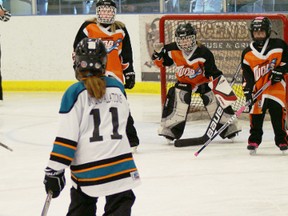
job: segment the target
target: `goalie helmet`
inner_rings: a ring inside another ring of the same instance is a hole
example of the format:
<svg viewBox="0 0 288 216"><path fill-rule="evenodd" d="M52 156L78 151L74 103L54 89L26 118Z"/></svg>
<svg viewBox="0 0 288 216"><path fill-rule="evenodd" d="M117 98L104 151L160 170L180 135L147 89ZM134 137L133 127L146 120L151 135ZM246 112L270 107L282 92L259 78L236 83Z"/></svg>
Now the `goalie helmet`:
<svg viewBox="0 0 288 216"><path fill-rule="evenodd" d="M251 36L253 40L254 41L255 41L257 45L263 46L266 40L270 37L271 33L271 27L272 25L270 19L266 17L255 17L257 18L253 19L250 25L250 29ZM262 31L262 30L266 32L266 37L264 38L255 38L253 34L253 32L258 31Z"/></svg>
<svg viewBox="0 0 288 216"><path fill-rule="evenodd" d="M186 24L179 24L175 32L175 37L176 43L179 49L184 51L187 52L191 52L196 45L196 33L197 33L195 29L190 23L186 23Z"/></svg>
<svg viewBox="0 0 288 216"><path fill-rule="evenodd" d="M96 4L96 17L98 22L102 24L113 24L115 21L115 16L117 11L116 2L115 4L114 0L98 0Z"/></svg>
<svg viewBox="0 0 288 216"><path fill-rule="evenodd" d="M75 67L76 71L81 72L89 71L93 75L100 74L98 73L105 74L106 65L107 59L107 54L106 49L104 44L100 39L88 38L84 38L84 39L80 41L75 50Z"/></svg>

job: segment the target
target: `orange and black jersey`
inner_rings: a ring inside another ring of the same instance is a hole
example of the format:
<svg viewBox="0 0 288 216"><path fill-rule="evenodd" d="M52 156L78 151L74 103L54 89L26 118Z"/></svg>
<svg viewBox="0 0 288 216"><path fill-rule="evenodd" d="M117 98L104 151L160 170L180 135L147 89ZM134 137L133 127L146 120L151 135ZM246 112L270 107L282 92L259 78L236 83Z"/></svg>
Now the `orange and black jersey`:
<svg viewBox="0 0 288 216"><path fill-rule="evenodd" d="M129 35L127 30L125 26L121 27L116 25L115 33L111 31L110 25L106 26L103 26L95 22L91 21L85 21L80 28L75 38L73 46L74 50L79 42L84 38L101 38L105 45L108 53L107 65L106 68L108 75L112 75L115 74L118 79L123 83L123 74L130 72L134 72L133 63L133 57L131 44Z"/></svg>
<svg viewBox="0 0 288 216"><path fill-rule="evenodd" d="M263 47L255 47L253 41L249 47L245 48L242 53L241 61L243 72L243 76L246 83L245 88L255 92L259 90L270 78L272 70L280 71L284 74L288 72L288 47L286 43L282 39L274 38L269 38L265 43ZM262 97L271 99L280 103L283 107L285 106L286 90L286 84L284 80L283 81L275 84L271 86L263 92L263 96ZM261 98L260 96L259 102ZM255 112L258 113L258 111Z"/></svg>
<svg viewBox="0 0 288 216"><path fill-rule="evenodd" d="M208 48L203 45L197 45L191 53L187 55L182 51L178 47L175 42L173 42L164 46L162 58L158 59L154 59L154 62L158 67L175 65L177 68L176 72L176 76L179 82L184 83L188 83L192 85L192 89L202 84L209 82L212 76L213 79L221 75L222 75L222 71L219 70L216 65L214 56Z"/></svg>

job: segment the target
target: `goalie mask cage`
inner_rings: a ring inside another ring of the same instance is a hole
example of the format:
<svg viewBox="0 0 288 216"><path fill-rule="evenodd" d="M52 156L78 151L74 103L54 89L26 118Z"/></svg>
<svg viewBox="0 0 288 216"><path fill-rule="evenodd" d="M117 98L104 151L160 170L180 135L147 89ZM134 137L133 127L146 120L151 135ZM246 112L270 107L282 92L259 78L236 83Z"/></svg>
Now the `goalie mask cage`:
<svg viewBox="0 0 288 216"><path fill-rule="evenodd" d="M243 49L249 45L251 41L250 33L249 29L251 21L258 16L266 16L272 21L272 28L278 35L271 33L271 37L277 37L283 39L288 43L288 21L286 16L282 14L192 14L194 15L188 14L186 15L166 15L161 17L159 25L160 41L166 44L175 41L175 31L179 23L184 23L189 22L194 26L197 31L197 40L199 41L211 50L214 55L217 67L223 72L228 81L230 81L238 66L241 60L241 56ZM163 105L165 101L167 92L168 89L176 83L176 67L171 66L169 67L162 67L160 70L161 92L161 101ZM233 89L238 99L232 106L234 110L238 110L245 102L245 100L242 88L242 72L240 72L238 78L233 86ZM205 111L205 108L198 93L193 93L189 113ZM196 118L203 118L203 114L196 116Z"/></svg>

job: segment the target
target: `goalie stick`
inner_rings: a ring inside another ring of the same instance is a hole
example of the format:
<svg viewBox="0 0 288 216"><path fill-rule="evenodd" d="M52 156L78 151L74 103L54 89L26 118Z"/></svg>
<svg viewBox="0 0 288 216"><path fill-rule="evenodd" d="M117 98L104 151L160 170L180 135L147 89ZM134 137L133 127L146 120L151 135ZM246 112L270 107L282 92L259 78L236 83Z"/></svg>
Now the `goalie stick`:
<svg viewBox="0 0 288 216"><path fill-rule="evenodd" d="M230 117L228 121L216 132L214 133L212 137L208 139L200 149L196 152L194 154L196 157L210 144L212 140L216 137L223 131L237 118L243 113L246 108L252 105L253 105L256 100L263 92L266 89L271 85L271 80L269 80L261 89L256 92L252 99L252 100L247 101L244 105L237 110L234 115Z"/></svg>
<svg viewBox="0 0 288 216"><path fill-rule="evenodd" d="M42 211L41 216L47 216L48 210L52 199L53 193L52 191L49 191L46 198L44 206Z"/></svg>
<svg viewBox="0 0 288 216"><path fill-rule="evenodd" d="M224 109L219 105L218 105L213 115L206 131L204 135L200 137L191 138L175 140L174 145L176 147L184 147L191 146L202 145L212 136L210 135L215 133L216 127L211 126L215 124L215 121L217 124L220 120L223 114ZM230 86L233 86L238 76L241 69L241 64L239 64L235 73L232 78L231 83L230 81Z"/></svg>

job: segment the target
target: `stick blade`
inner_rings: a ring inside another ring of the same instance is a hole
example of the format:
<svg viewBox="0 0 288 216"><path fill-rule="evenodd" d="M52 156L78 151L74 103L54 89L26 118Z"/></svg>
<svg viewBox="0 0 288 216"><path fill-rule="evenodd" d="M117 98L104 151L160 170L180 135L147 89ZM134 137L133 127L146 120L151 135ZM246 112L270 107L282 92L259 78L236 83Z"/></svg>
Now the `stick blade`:
<svg viewBox="0 0 288 216"><path fill-rule="evenodd" d="M176 147L183 147L194 146L203 145L209 138L205 135L201 136L203 137L199 137L183 139L175 140L174 145Z"/></svg>

